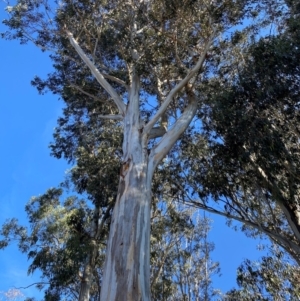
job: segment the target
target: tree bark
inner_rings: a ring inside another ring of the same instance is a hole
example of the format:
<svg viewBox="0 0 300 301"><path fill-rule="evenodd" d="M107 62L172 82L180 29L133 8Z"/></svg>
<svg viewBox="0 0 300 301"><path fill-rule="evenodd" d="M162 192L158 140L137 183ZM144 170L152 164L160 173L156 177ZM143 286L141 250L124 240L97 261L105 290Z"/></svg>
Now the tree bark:
<svg viewBox="0 0 300 301"><path fill-rule="evenodd" d="M148 164L147 136L143 135L143 127L140 121L139 100L139 80L137 76L133 76L130 90L129 101L125 114L124 121L123 154L123 162L120 173L119 184L117 198L113 213L108 241L100 299L108 301L134 301L141 300L146 301L150 300L150 221L151 199L151 182L153 173L153 169Z"/></svg>
<svg viewBox="0 0 300 301"><path fill-rule="evenodd" d="M117 198L113 213L106 255L100 300L136 301L141 300L145 301L150 300L150 221L151 197L150 192L152 175L148 173L147 155L147 151L143 150L142 144L132 141L131 148L133 152L128 153L127 159L121 168L121 172Z"/></svg>
<svg viewBox="0 0 300 301"><path fill-rule="evenodd" d="M281 201L281 199L278 203L283 212L286 217L287 221L291 228L294 234L297 238L300 243L300 213L298 209L297 208L297 204L291 204L287 201L289 200Z"/></svg>
<svg viewBox="0 0 300 301"><path fill-rule="evenodd" d="M78 300L81 301L89 301L90 299L90 290L92 279L92 274L94 267L94 266L91 261L92 258L90 256L87 258L87 262L85 266L83 276L81 282L79 298Z"/></svg>
<svg viewBox="0 0 300 301"><path fill-rule="evenodd" d="M188 92L189 103L179 119L166 133L156 146L152 148L149 157L147 147L149 135L144 129L140 121L139 100L139 80L133 78L129 101L124 120L124 133L123 148L124 160L121 169L117 200L114 208L107 249L101 293L101 300L110 301L150 301L150 222L151 200L151 184L154 171L157 165L168 152L180 136L188 126L195 115L197 108L197 101L193 92Z"/></svg>

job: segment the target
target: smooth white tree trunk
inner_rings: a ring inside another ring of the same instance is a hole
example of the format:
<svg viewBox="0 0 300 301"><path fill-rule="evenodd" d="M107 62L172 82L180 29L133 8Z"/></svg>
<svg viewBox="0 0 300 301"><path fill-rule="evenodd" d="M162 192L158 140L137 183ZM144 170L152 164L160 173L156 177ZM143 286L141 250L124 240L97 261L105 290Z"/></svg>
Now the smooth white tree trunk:
<svg viewBox="0 0 300 301"><path fill-rule="evenodd" d="M150 299L150 253L150 210L151 206L150 189L150 181L147 180L146 164L143 161L138 163L133 161L124 167L129 169L125 175L120 177L120 180L117 201L114 208L107 249L106 254L106 261L104 269L104 275L101 292L101 300L117 300L122 301L141 300L145 301ZM141 164L145 166L141 171L137 166Z"/></svg>
<svg viewBox="0 0 300 301"><path fill-rule="evenodd" d="M124 121L124 133L123 150L124 158L120 173L120 178L116 203L113 212L107 249L101 293L101 300L117 301L150 300L150 223L152 170L148 164L148 160L147 141L144 141L139 118L139 114L134 103L138 103L138 92L131 97Z"/></svg>
<svg viewBox="0 0 300 301"><path fill-rule="evenodd" d="M90 255L88 259L88 263L85 266L83 276L81 280L80 291L79 297L78 301L89 301L90 299L90 291L92 279L92 273L94 268L94 264L93 267L90 263Z"/></svg>

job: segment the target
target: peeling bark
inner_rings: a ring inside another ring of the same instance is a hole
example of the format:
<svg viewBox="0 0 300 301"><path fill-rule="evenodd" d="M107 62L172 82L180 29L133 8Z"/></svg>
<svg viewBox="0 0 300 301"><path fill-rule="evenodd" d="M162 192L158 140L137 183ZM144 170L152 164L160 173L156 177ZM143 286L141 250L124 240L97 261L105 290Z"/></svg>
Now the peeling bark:
<svg viewBox="0 0 300 301"><path fill-rule="evenodd" d="M121 167L118 192L111 223L105 262L101 293L101 300L118 301L150 300L150 221L151 199L151 182L153 171L148 165L148 161L147 140L143 135L141 128L139 105L139 78L133 75L129 98L129 103L125 114L124 121L123 156L123 163Z"/></svg>
<svg viewBox="0 0 300 301"><path fill-rule="evenodd" d="M101 296L101 300L113 300L126 301L141 300L145 301L150 300L150 221L151 199L150 191L152 175L147 172L147 153L141 148L142 144L134 144L132 148L136 151L133 153L128 153L129 159L121 166L121 171L117 201L114 208L106 254L106 260L104 268L104 278L102 283Z"/></svg>
<svg viewBox="0 0 300 301"><path fill-rule="evenodd" d="M124 179L121 180L119 193L113 216L110 232L109 243L107 249L107 257L104 269L105 273L102 285L101 300L118 300L122 301L141 300L150 300L150 289L149 285L150 269L150 188L146 181L146 177L141 177L138 179L137 171L131 170ZM139 187L142 189L135 189Z"/></svg>

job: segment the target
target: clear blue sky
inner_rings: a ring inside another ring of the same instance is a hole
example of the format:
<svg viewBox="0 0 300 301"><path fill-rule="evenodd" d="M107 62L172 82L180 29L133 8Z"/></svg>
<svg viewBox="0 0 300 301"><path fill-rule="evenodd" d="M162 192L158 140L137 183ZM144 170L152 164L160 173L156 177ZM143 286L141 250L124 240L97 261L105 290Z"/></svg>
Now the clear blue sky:
<svg viewBox="0 0 300 301"><path fill-rule="evenodd" d="M44 193L48 188L56 186L63 180L65 172L68 167L66 162L50 157L48 145L52 138L53 129L56 125L56 121L61 112L63 104L57 97L50 94L40 96L30 84L31 79L36 75L44 76L51 71L51 63L47 53L43 53L32 45L20 45L15 41L0 40L0 147L0 225L8 218L17 217L22 223L26 223L24 207L27 202L32 196ZM207 215L215 220L212 225L213 229L209 234L209 239L215 243L215 250L213 254L213 259L220 262L222 276L214 278L214 286L225 291L235 286L236 270L244 258L256 259L264 254L256 249L259 242L246 238L243 234L226 227L224 218ZM12 287L26 286L39 280L38 275L28 276L27 272L28 262L26 256L19 253L15 245L0 252L0 291L5 291ZM22 292L27 296L38 296L39 292L32 287ZM1 2L0 7L0 21L7 17ZM1 23L0 32L4 32L5 28Z"/></svg>

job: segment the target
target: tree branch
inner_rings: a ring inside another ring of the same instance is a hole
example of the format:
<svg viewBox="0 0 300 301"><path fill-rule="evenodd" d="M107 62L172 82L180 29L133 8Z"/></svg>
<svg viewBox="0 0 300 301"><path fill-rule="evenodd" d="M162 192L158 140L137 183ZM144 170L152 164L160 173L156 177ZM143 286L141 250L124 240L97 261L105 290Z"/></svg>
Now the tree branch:
<svg viewBox="0 0 300 301"><path fill-rule="evenodd" d="M72 84L68 85L73 88L74 88L79 91L83 94L84 94L89 97L93 98L94 100L99 101L103 103L107 101L104 101L89 93L83 90L83 89L76 85Z"/></svg>
<svg viewBox="0 0 300 301"><path fill-rule="evenodd" d="M171 102L173 98L180 90L186 86L191 79L197 74L203 65L207 53L213 41L215 31L209 40L206 44L203 52L195 66L190 71L183 80L176 85L169 93L152 119L148 122L144 128L144 133L149 134L151 129L152 129L155 124L163 114L164 113Z"/></svg>
<svg viewBox="0 0 300 301"><path fill-rule="evenodd" d="M256 161L254 156L250 153L249 158L253 165L257 173L261 178L262 180L262 184L266 189L270 190L274 198L286 217L288 223L297 239L300 240L300 221L299 223L300 217L299 218L300 213L298 211L292 210L290 206L289 205L289 200L286 199L281 192L280 189L276 183L269 178L261 166L258 165ZM244 148L246 149L245 145Z"/></svg>
<svg viewBox="0 0 300 301"><path fill-rule="evenodd" d="M98 115L96 116L102 119L106 119L117 120L123 120L124 117L121 115Z"/></svg>
<svg viewBox="0 0 300 301"><path fill-rule="evenodd" d="M103 77L111 80L124 86L126 89L127 91L129 88L127 84L126 86L126 83L120 79L114 76L106 74L103 74Z"/></svg>
<svg viewBox="0 0 300 301"><path fill-rule="evenodd" d="M162 269L167 257L168 257L169 253L174 246L179 242L182 237L181 235L175 242L171 243L167 246L166 245L163 253L164 253L159 265L157 262L158 268L156 272L153 276L150 286L152 289L155 284L156 284L157 280L161 273Z"/></svg>
<svg viewBox="0 0 300 301"><path fill-rule="evenodd" d="M106 220L109 218L111 209L113 209L114 205L114 202L111 202L108 206L104 215L103 215L101 220L99 224L98 225L97 232L95 236L95 239L99 239L102 234L102 233Z"/></svg>
<svg viewBox="0 0 300 301"><path fill-rule="evenodd" d="M87 56L79 45L78 43L71 32L66 29L65 30L65 31L69 39L71 44L84 62L89 68L92 73L95 77L101 86L107 91L114 101L119 110L119 113L124 116L126 108L126 107L123 101L119 95L111 85L106 81L104 77L101 73Z"/></svg>
<svg viewBox="0 0 300 301"><path fill-rule="evenodd" d="M51 283L45 282L36 282L38 283L33 283L25 287L13 287L16 289L26 289L32 286L37 285L44 285L44 284L48 285Z"/></svg>
<svg viewBox="0 0 300 301"><path fill-rule="evenodd" d="M188 105L180 117L166 133L156 146L152 149L149 157L149 161L153 165L154 169L157 165L165 156L173 146L178 139L180 135L184 132L192 120L196 113L197 109L197 100L195 96L192 92L188 92L189 101Z"/></svg>
<svg viewBox="0 0 300 301"><path fill-rule="evenodd" d="M202 203L196 202L198 201L188 200L190 201L185 201L184 204L199 208L208 212L222 216L231 219L238 221L244 224L252 227L262 232L274 240L279 240L285 247L289 247L294 250L295 253L298 254L300 253L300 246L295 243L294 242L271 230L261 225L256 223L249 220L246 220L243 218L238 217L229 213L220 211L206 205Z"/></svg>

